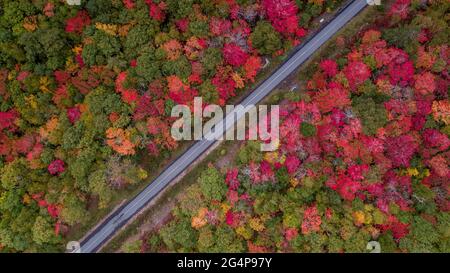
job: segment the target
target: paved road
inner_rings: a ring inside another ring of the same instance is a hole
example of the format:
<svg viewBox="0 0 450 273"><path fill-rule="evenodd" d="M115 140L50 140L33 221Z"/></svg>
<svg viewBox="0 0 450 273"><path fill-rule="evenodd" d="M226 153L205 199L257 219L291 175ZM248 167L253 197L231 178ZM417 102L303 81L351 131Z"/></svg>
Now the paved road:
<svg viewBox="0 0 450 273"><path fill-rule="evenodd" d="M102 245L106 241L131 218L150 202L154 197L210 147L215 143L215 141L203 139L192 145L187 151L171 164L153 181L133 199L124 206L119 209L91 233L81 244L81 253L96 252ZM322 45L367 5L366 0L355 0L337 15L333 20L306 43L267 79L248 96L244 100L241 104L245 107L256 104L269 94L272 90L304 62ZM215 128L223 128L227 129L234 124L234 115L237 114L233 112L228 115L220 123L216 124ZM225 123L224 127L221 126Z"/></svg>

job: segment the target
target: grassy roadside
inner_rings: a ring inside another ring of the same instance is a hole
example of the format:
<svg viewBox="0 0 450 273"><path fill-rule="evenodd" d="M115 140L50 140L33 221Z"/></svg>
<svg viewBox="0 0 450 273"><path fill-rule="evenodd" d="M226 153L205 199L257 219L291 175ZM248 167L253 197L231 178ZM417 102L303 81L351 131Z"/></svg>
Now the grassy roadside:
<svg viewBox="0 0 450 273"><path fill-rule="evenodd" d="M118 250L129 237L134 236L140 232L139 227L145 223L146 219L157 211L164 207L168 199L171 200L181 193L184 188L195 183L199 174L206 166L209 162L214 161L220 156L224 156L223 151L227 151L232 144L229 142L224 142L212 152L180 181L164 192L159 200L152 207L145 211L132 223L125 229L113 238L102 250L102 252L113 252ZM362 12L357 16L335 35L330 40L311 56L312 57L300 67L285 81L290 82L294 81L298 82L301 90L305 79L309 78L320 60L325 58L331 58L347 48L337 48L336 38L340 36L349 37L354 35L375 21L380 13L377 8L369 7ZM275 90L269 97L264 99L262 103L275 103L281 100L285 93L283 88Z"/></svg>

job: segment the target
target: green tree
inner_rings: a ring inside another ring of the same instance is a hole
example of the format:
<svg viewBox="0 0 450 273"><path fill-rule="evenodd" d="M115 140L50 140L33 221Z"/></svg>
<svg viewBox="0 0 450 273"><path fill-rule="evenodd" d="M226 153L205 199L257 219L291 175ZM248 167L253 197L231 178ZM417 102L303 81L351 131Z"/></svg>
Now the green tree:
<svg viewBox="0 0 450 273"><path fill-rule="evenodd" d="M16 189L21 188L26 185L29 181L27 174L28 172L27 165L24 159L17 159L12 162L4 166L1 170L1 174L0 179L2 188L6 190L12 190Z"/></svg>
<svg viewBox="0 0 450 273"><path fill-rule="evenodd" d="M418 253L439 252L437 247L440 240L440 236L435 227L431 223L424 219L420 216L413 216L413 221L410 227L410 231L408 235L400 240L399 247L413 253Z"/></svg>
<svg viewBox="0 0 450 273"><path fill-rule="evenodd" d="M221 201L224 197L226 193L227 188L223 177L218 170L214 167L209 167L203 171L198 179L199 184L202 192L205 197L208 201L217 200Z"/></svg>
<svg viewBox="0 0 450 273"><path fill-rule="evenodd" d="M198 237L198 233L191 227L189 218L182 218L171 222L167 225L162 228L159 233L164 243L171 251L184 252L190 252L194 251Z"/></svg>
<svg viewBox="0 0 450 273"><path fill-rule="evenodd" d="M204 72L207 77L213 76L216 72L216 67L222 63L223 62L223 58L222 53L219 48L215 48L209 47L204 53L204 55L201 61L202 64L205 72Z"/></svg>
<svg viewBox="0 0 450 273"><path fill-rule="evenodd" d="M242 164L246 164L250 162L251 161L258 162L262 160L262 155L260 151L260 146L259 142L255 141L248 141L243 148L239 151L237 159L238 163Z"/></svg>
<svg viewBox="0 0 450 273"><path fill-rule="evenodd" d="M61 212L61 219L66 223L70 225L83 222L88 216L88 214L85 208L85 204L78 198L76 194L72 191L65 196L63 202L63 208Z"/></svg>
<svg viewBox="0 0 450 273"><path fill-rule="evenodd" d="M137 57L138 55L151 40L155 35L158 29L155 25L155 21L151 20L149 24L139 24L130 29L123 44L123 48L126 55L131 59Z"/></svg>
<svg viewBox="0 0 450 273"><path fill-rule="evenodd" d="M149 48L147 47L140 55L137 59L137 63L140 64L135 68L130 71L146 82L150 82L156 79L161 77L161 69L162 61L165 57L164 55L158 54L154 48Z"/></svg>
<svg viewBox="0 0 450 273"><path fill-rule="evenodd" d="M187 78L191 73L191 65L189 61L186 57L187 56L182 56L172 61L166 61L162 66L162 72L164 76L176 75L180 77L181 78Z"/></svg>
<svg viewBox="0 0 450 273"><path fill-rule="evenodd" d="M409 25L405 25L395 28L388 28L383 31L383 37L390 45L402 48L406 50L410 54L415 52L419 44L417 40L417 36L420 30L417 26Z"/></svg>
<svg viewBox="0 0 450 273"><path fill-rule="evenodd" d="M93 35L89 36L92 38L93 42L87 45L83 49L83 60L89 65L104 65L112 58L114 58L121 54L121 45L118 39L113 36L108 34L101 30L95 30Z"/></svg>
<svg viewBox="0 0 450 273"><path fill-rule="evenodd" d="M59 238L55 235L53 227L51 223L45 218L41 216L38 216L35 221L34 225L33 226L33 239L36 243L40 245L47 244L53 244L57 243Z"/></svg>
<svg viewBox="0 0 450 273"><path fill-rule="evenodd" d="M90 190L93 194L97 194L99 197L99 208L106 208L112 198L113 192L107 183L106 175L104 170L101 169L96 171L89 175L89 186Z"/></svg>
<svg viewBox="0 0 450 273"><path fill-rule="evenodd" d="M168 9L167 13L177 19L184 18L188 17L193 12L193 8L194 0L186 0L182 1L174 0L169 0L165 1L168 7Z"/></svg>
<svg viewBox="0 0 450 273"><path fill-rule="evenodd" d="M227 226L223 225L217 227L216 231L214 234L214 240L215 244L212 248L213 252L239 253L245 251L245 248L243 244L243 241L239 239L236 235L235 231Z"/></svg>
<svg viewBox="0 0 450 273"><path fill-rule="evenodd" d="M191 217L197 214L200 208L206 205L202 196L202 192L200 188L196 185L192 185L187 188L179 198L179 204L178 206L180 210L183 214L188 216Z"/></svg>
<svg viewBox="0 0 450 273"><path fill-rule="evenodd" d="M391 232L390 231L380 235L379 239L378 237L378 241L380 244L382 254L383 253L392 253L397 252L397 245L395 241L392 236Z"/></svg>
<svg viewBox="0 0 450 273"><path fill-rule="evenodd" d="M352 99L352 109L355 113L357 117L361 119L362 124L363 128L363 132L368 135L372 135L376 134L377 130L382 127L387 123L387 114L385 108L383 105L384 104L376 103L371 97L362 96Z"/></svg>
<svg viewBox="0 0 450 273"><path fill-rule="evenodd" d="M306 122L302 122L300 128L300 130L303 136L308 137L310 137L316 135L316 128L315 126L311 124Z"/></svg>
<svg viewBox="0 0 450 273"><path fill-rule="evenodd" d="M208 252L212 252L212 247L214 244L214 235L211 229L207 227L205 227L199 230L199 236L197 246L199 252L207 253Z"/></svg>
<svg viewBox="0 0 450 273"><path fill-rule="evenodd" d="M276 31L270 23L266 21L259 21L256 26L254 30L250 36L252 42L252 46L258 50L261 54L266 55L271 55L281 48L282 46L281 38L280 34Z"/></svg>
<svg viewBox="0 0 450 273"><path fill-rule="evenodd" d="M203 21L198 20L190 22L189 27L189 31L195 36L203 38L208 36L209 30L209 26L207 22L208 21Z"/></svg>
<svg viewBox="0 0 450 273"><path fill-rule="evenodd" d="M27 60L27 64L24 68L33 69L39 74L45 74L57 69L63 68L67 57L69 56L70 48L71 43L67 40L63 30L56 28L45 29L39 28L35 31L25 33L19 37L18 44L22 46L25 51Z"/></svg>
<svg viewBox="0 0 450 273"><path fill-rule="evenodd" d="M205 104L213 104L217 102L219 97L215 86L212 84L210 79L207 79L201 84L199 88L199 92Z"/></svg>

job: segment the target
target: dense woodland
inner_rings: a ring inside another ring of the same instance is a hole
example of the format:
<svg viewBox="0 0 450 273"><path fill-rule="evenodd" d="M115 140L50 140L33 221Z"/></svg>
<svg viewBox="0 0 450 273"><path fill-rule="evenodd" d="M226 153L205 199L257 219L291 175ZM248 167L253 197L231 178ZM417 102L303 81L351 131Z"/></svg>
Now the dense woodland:
<svg viewBox="0 0 450 273"><path fill-rule="evenodd" d="M202 96L205 103L223 104L243 91L245 86L252 83L264 64L264 58L280 56L302 41L313 19L323 13L336 9L342 1L242 0L82 0L80 6L70 6L60 0L2 0L0 7L0 251L9 252L59 251L64 249L65 235L75 226L86 223L95 209L108 208L117 192L141 182L153 174L141 167L138 159L140 154L158 163L180 145L170 137L170 111L175 104L191 104L194 96Z"/></svg>
<svg viewBox="0 0 450 273"><path fill-rule="evenodd" d="M321 60L309 79L297 94L288 93L289 100L282 102L279 147L278 151L261 153L257 142L248 141L239 149L233 165L221 170L211 164L202 171L196 182L178 197L178 203L169 222L160 229L124 246L123 251L216 252L367 252L366 247L369 241L379 241L382 252L450 252L450 202L449 197L450 161L449 38L448 14L450 6L448 1L420 1L398 0L390 7L386 7L382 18L349 37L340 36L334 41L336 50L332 58Z"/></svg>

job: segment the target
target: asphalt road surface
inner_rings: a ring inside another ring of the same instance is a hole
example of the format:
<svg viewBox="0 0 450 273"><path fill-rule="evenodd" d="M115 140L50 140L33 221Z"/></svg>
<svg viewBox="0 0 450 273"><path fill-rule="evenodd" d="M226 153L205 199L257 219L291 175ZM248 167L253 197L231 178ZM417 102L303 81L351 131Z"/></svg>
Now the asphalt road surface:
<svg viewBox="0 0 450 273"><path fill-rule="evenodd" d="M133 199L116 211L94 230L81 244L81 248L78 252L86 253L95 252L119 229L125 225L129 219L135 215L153 199L156 195L189 166L202 154L216 142L213 140L206 140L205 138L196 142L183 154L171 164L155 179ZM256 104L269 94L270 92L304 62L322 45L349 21L368 5L366 0L355 0L344 9L331 21L306 43L281 66L267 79L254 90L249 96L245 98L241 104L245 107ZM214 128L224 128L225 131L234 124L234 114L233 112L226 116L224 120L216 124ZM221 131L216 129L216 133Z"/></svg>

